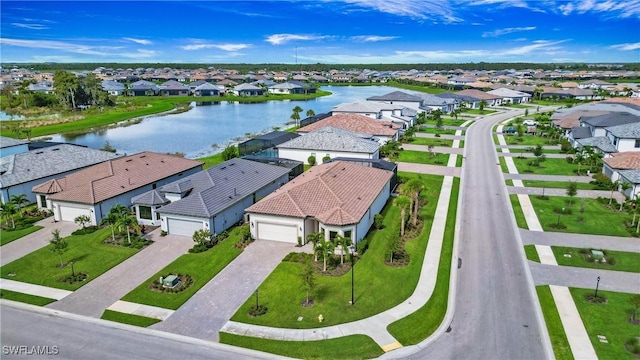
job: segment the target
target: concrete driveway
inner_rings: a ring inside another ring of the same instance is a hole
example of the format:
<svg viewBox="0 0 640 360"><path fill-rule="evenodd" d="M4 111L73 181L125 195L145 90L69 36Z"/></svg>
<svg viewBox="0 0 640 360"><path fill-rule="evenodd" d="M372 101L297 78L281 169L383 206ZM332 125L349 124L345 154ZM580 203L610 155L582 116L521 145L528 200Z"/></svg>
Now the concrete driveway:
<svg viewBox="0 0 640 360"><path fill-rule="evenodd" d="M163 237L159 236L161 229L157 229L149 234L154 243L108 271L61 300L48 305L47 307L77 314L99 318L104 310L153 275L180 256L193 246L193 240L188 237L169 235Z"/></svg>
<svg viewBox="0 0 640 360"><path fill-rule="evenodd" d="M0 248L0 266L3 266L43 247L49 244L49 241L52 237L52 231L59 228L61 237L69 236L74 231L80 227L73 222L53 222L53 217L49 217L35 223L35 225L43 226L43 228L5 245Z"/></svg>
<svg viewBox="0 0 640 360"><path fill-rule="evenodd" d="M245 249L237 258L210 281L165 321L152 325L151 328L192 337L215 341L219 340L219 331L237 310L254 292L280 262L285 255L291 252L303 252L308 246L300 248L290 243L262 240L257 240Z"/></svg>

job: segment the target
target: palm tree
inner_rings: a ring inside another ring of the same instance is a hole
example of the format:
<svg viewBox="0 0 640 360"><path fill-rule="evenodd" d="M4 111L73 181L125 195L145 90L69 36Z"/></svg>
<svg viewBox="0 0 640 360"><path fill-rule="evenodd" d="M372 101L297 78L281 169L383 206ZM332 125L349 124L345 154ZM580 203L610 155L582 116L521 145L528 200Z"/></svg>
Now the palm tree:
<svg viewBox="0 0 640 360"><path fill-rule="evenodd" d="M10 202L18 206L19 210L22 210L23 206L28 204L29 206L30 202L25 194L20 194L18 195L11 195L10 200Z"/></svg>
<svg viewBox="0 0 640 360"><path fill-rule="evenodd" d="M290 117L291 119L295 121L295 125L297 126L299 125L298 121L300 120L300 112L304 111L303 110L300 106L297 106L292 109L292 114Z"/></svg>
<svg viewBox="0 0 640 360"><path fill-rule="evenodd" d="M315 116L315 114L314 110L310 109L308 111L307 109L306 116L309 117Z"/></svg>
<svg viewBox="0 0 640 360"><path fill-rule="evenodd" d="M131 244L130 234L131 234L130 230L132 229L136 231L137 234L140 230L140 228L135 217L129 213L128 215L124 215L120 216L116 222L115 226L117 227L119 231L126 231L128 243Z"/></svg>
<svg viewBox="0 0 640 360"><path fill-rule="evenodd" d="M406 214L406 210L411 204L411 200L406 196L403 195L396 197L393 204L401 208L401 236L404 236L405 224Z"/></svg>
<svg viewBox="0 0 640 360"><path fill-rule="evenodd" d="M8 225L8 220L11 219L12 227L14 230L15 228L15 221L13 216L18 212L18 210L15 205L16 204L10 203L2 203L4 204L0 204L0 210L2 214L5 219L5 224Z"/></svg>
<svg viewBox="0 0 640 360"><path fill-rule="evenodd" d="M479 106L479 110L482 115L483 113L485 108L488 104L486 100L481 100Z"/></svg>
<svg viewBox="0 0 640 360"><path fill-rule="evenodd" d="M613 196L614 191L618 190L618 189L620 185L620 181L619 180L615 180L617 181L612 182L610 186L610 192L611 190L609 204L610 205L612 204Z"/></svg>
<svg viewBox="0 0 640 360"><path fill-rule="evenodd" d="M317 251L321 252L321 253L323 257L323 272L327 271L326 270L327 264L327 257L333 252L335 244L330 240L326 240L323 236L317 244L316 249Z"/></svg>
<svg viewBox="0 0 640 360"><path fill-rule="evenodd" d="M112 235L112 240L115 244L115 235L114 228L116 223L118 219L118 215L114 212L110 211L105 217L104 216L100 222L100 225L104 226L105 225L110 226Z"/></svg>
<svg viewBox="0 0 640 360"><path fill-rule="evenodd" d="M581 166L585 159L585 157L583 151L580 151L576 153L575 158L576 163L577 161L578 167L578 173L576 174L580 175L581 173Z"/></svg>
<svg viewBox="0 0 640 360"><path fill-rule="evenodd" d="M324 239L324 233L322 232L316 232L318 233L314 233L307 235L307 242L313 243L312 244L312 249L314 249L314 262L317 262L317 253L316 249L319 242L323 237Z"/></svg>
<svg viewBox="0 0 640 360"><path fill-rule="evenodd" d="M119 203L115 205L109 210L109 213L113 213L117 215L118 216L125 215L129 215L131 212L129 208Z"/></svg>
<svg viewBox="0 0 640 360"><path fill-rule="evenodd" d="M632 186L631 184L625 181L621 182L619 190L626 199L626 195L625 192L631 188ZM622 211L623 207L623 205L625 201L621 201L619 212L620 211Z"/></svg>
<svg viewBox="0 0 640 360"><path fill-rule="evenodd" d="M416 226L419 209L419 199L420 193L424 188L423 183L418 179L413 179L409 180L404 186L404 189L410 198L412 202L411 206L410 211L413 221L413 226Z"/></svg>
<svg viewBox="0 0 640 360"><path fill-rule="evenodd" d="M343 263L343 261L345 253L346 248L352 244L352 239L339 234L335 236L334 242L336 247L340 245L341 266Z"/></svg>

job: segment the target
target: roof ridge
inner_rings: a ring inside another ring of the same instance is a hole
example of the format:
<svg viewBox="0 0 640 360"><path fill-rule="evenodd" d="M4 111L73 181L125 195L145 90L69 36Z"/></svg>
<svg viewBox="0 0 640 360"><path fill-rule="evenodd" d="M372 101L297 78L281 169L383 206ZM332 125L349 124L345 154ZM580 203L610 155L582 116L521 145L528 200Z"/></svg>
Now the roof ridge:
<svg viewBox="0 0 640 360"><path fill-rule="evenodd" d="M202 197L202 192L197 192L197 194L196 194L199 200L207 215L209 218L211 215L211 214L208 207L207 207L206 203Z"/></svg>
<svg viewBox="0 0 640 360"><path fill-rule="evenodd" d="M338 161L333 163L334 165L328 170L324 172L324 173L317 177L321 182L329 191L338 201L339 203L339 207L341 207L344 203L343 201L324 180L323 177L325 175L330 171L331 171L342 162Z"/></svg>
<svg viewBox="0 0 640 360"><path fill-rule="evenodd" d="M299 207L297 203L290 194L288 190L285 193L288 198L289 198L296 209L302 216L306 216L306 213Z"/></svg>

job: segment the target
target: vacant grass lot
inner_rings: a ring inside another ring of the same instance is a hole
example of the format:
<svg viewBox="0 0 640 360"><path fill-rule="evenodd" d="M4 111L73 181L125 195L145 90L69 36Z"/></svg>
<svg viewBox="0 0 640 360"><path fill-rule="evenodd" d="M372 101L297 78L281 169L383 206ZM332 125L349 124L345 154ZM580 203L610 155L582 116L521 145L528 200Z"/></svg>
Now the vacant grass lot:
<svg viewBox="0 0 640 360"><path fill-rule="evenodd" d="M374 340L367 336L363 335L353 335L339 338L317 341L283 341L241 336L222 332L220 334L220 342L226 344L262 351L294 358L305 359L370 359L377 358L384 353Z"/></svg>
<svg viewBox="0 0 640 360"><path fill-rule="evenodd" d="M128 314L114 311L110 310L105 310L101 317L101 319L113 321L132 325L142 327L147 327L156 323L160 322L162 320L132 314Z"/></svg>
<svg viewBox="0 0 640 360"><path fill-rule="evenodd" d="M578 165L568 163L565 159L549 158L545 159L538 167L527 165L532 161L536 159L532 158L523 158L514 157L513 160L519 173L523 174L530 173L544 175L565 175L572 176L577 174L574 172L578 170Z"/></svg>
<svg viewBox="0 0 640 360"><path fill-rule="evenodd" d="M613 265L604 262L604 264L586 261L585 255L580 253L580 248L552 246L552 250L559 265L566 266L582 267L609 270L633 272L640 273L640 253L603 250L606 256L610 256L615 258L615 264ZM572 257L565 257L565 254L570 254Z"/></svg>
<svg viewBox="0 0 640 360"><path fill-rule="evenodd" d="M62 283L61 279L71 274L71 268L67 266L60 268L60 259L58 255L52 252L49 245L27 255L0 268L0 277L8 279L68 290L75 290L99 276L110 269L138 252L138 250L124 247L103 244L103 240L111 236L110 228L106 228L87 235L72 235L65 238L69 244L67 250L62 256L64 264L74 261L74 269L76 273L86 272L88 276L86 281L70 284Z"/></svg>
<svg viewBox="0 0 640 360"><path fill-rule="evenodd" d="M226 239L211 249L201 253L190 253L181 256L163 269L148 279L121 299L125 301L171 309L177 309L242 252L233 246L239 241L239 233L240 227L235 227L230 232L230 236ZM148 289L149 284L158 280L160 276L166 276L170 274L188 274L193 278L194 282L192 286L182 292L176 293L161 293L152 291Z"/></svg>
<svg viewBox="0 0 640 360"><path fill-rule="evenodd" d="M34 225L20 230L9 231L5 230L0 230L0 247L29 234L37 231L43 228L41 226Z"/></svg>
<svg viewBox="0 0 640 360"><path fill-rule="evenodd" d="M599 359L633 360L638 359L625 349L624 344L627 340L640 335L640 326L631 324L627 321L631 315L633 308L630 299L634 294L603 291L599 291L598 295L604 295L607 299L607 303L603 305L592 304L587 302L584 298L585 294L594 294L594 289L588 289L570 288L571 293L595 350ZM609 343L602 343L598 340L597 335L605 335Z"/></svg>
<svg viewBox="0 0 640 360"><path fill-rule="evenodd" d="M416 145L431 146L429 145L436 146L447 147L451 147L453 143L453 140L449 139L432 138L414 137L408 142L407 143L409 144Z"/></svg>
<svg viewBox="0 0 640 360"><path fill-rule="evenodd" d="M568 204L569 197L562 197L558 196L548 197L548 200L542 200L532 195L530 198L544 231L555 231L577 233L628 237L629 233L624 226L625 221L630 222L632 217L625 213L621 213L607 208L595 199L590 199L584 198L584 213L579 212L582 200L574 197L572 206ZM566 214L558 216L554 209L561 209L564 208L572 211L571 215ZM554 229L553 227L558 221L566 227L566 229Z"/></svg>
<svg viewBox="0 0 640 360"><path fill-rule="evenodd" d="M519 228L528 229L528 226L521 206L519 202L518 195L516 194L511 194L509 195L514 213L516 223Z"/></svg>
<svg viewBox="0 0 640 360"><path fill-rule="evenodd" d="M433 152L431 154L427 152L410 150L403 150L399 152L397 159L398 162L405 162L425 164L438 165L446 166L449 158L450 154L438 153Z"/></svg>
<svg viewBox="0 0 640 360"><path fill-rule="evenodd" d="M44 306L57 300L53 299L32 295L16 292L4 289L0 289L0 298L14 301L26 303L38 306Z"/></svg>
<svg viewBox="0 0 640 360"><path fill-rule="evenodd" d="M555 356L557 360L573 360L574 358L572 353L555 303L549 286L536 286L536 289L543 314Z"/></svg>
<svg viewBox="0 0 640 360"><path fill-rule="evenodd" d="M571 182L557 181L550 181L528 180L522 180L525 187L553 188L558 188L567 189ZM579 182L575 182L577 190L596 190L596 188L593 184Z"/></svg>
<svg viewBox="0 0 640 360"><path fill-rule="evenodd" d="M306 297L300 281L301 266L297 263L282 262L260 286L259 291L261 304L269 308L268 314L255 318L248 316L247 312L254 303L253 297L249 298L232 317L233 321L269 326L289 328L318 328L317 316L322 313L324 318L323 326L329 326L366 318L395 306L405 300L414 290L418 280L438 196L442 181L440 176L398 173L403 181L412 178L421 178L426 188L421 195L429 203L421 209L420 214L425 220L421 234L406 243L406 250L411 259L409 265L404 267L393 267L385 265L385 255L388 244L399 232L400 221L398 208L388 203L383 212L385 228L381 230L373 230L366 236L370 246L355 266L355 306L350 306L351 294L351 274L347 273L341 276L316 276L316 289L312 295L315 301L313 307L302 307L301 303ZM298 317L303 317L299 322Z"/></svg>

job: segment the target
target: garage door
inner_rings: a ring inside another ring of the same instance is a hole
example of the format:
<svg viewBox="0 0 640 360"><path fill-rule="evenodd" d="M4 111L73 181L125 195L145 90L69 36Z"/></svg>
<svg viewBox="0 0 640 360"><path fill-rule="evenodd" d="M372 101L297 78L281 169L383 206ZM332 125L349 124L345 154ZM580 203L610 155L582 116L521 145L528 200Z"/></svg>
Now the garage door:
<svg viewBox="0 0 640 360"><path fill-rule="evenodd" d="M182 219L168 218L168 234L185 236L192 237L195 231L199 230L203 228L201 221L194 221L186 220Z"/></svg>
<svg viewBox="0 0 640 360"><path fill-rule="evenodd" d="M60 219L63 221L67 221L74 222L74 219L79 216L84 215L91 217L91 213L89 209L85 207L86 208L79 208L66 205L59 205L60 213Z"/></svg>
<svg viewBox="0 0 640 360"><path fill-rule="evenodd" d="M287 225L267 223L258 222L257 227L257 238L263 240L270 240L288 242L292 243L297 244L297 225Z"/></svg>

